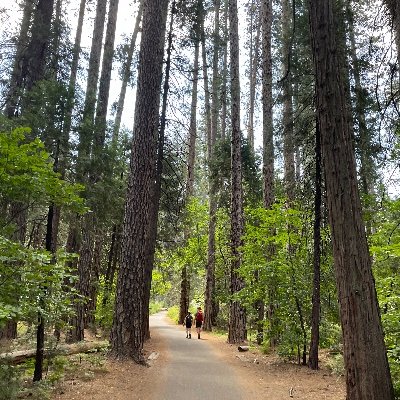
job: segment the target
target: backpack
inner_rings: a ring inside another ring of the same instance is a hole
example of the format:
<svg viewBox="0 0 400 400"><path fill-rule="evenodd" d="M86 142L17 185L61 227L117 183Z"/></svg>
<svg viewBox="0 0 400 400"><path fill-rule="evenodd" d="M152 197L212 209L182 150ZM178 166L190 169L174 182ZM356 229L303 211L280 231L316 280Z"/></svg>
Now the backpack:
<svg viewBox="0 0 400 400"><path fill-rule="evenodd" d="M187 315L185 318L185 324L191 324L193 319L192 315Z"/></svg>
<svg viewBox="0 0 400 400"><path fill-rule="evenodd" d="M195 316L196 321L200 321L203 322L203 313L200 311L198 311Z"/></svg>

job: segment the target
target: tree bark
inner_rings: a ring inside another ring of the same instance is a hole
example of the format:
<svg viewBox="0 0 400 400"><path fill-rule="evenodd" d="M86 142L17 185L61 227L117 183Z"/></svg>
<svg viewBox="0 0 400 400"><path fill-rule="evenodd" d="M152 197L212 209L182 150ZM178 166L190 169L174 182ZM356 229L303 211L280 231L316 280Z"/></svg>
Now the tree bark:
<svg viewBox="0 0 400 400"><path fill-rule="evenodd" d="M122 116L125 100L127 87L130 79L131 74L131 70L133 55L136 44L137 35L139 31L140 27L140 23L142 18L143 8L143 0L140 0L134 30L132 34L130 44L127 55L126 59L123 66L122 79L121 88L120 92L117 106L112 138L114 143L116 143L118 139Z"/></svg>
<svg viewBox="0 0 400 400"><path fill-rule="evenodd" d="M312 313L311 318L311 334L309 358L308 364L311 369L317 370L319 366L318 353L319 355L319 338L320 308L320 269L321 247L321 214L322 192L321 152L321 144L319 127L317 123L316 129L315 152L315 185L314 208L314 232L313 277Z"/></svg>
<svg viewBox="0 0 400 400"><path fill-rule="evenodd" d="M107 124L107 113L111 80L111 76L114 53L115 34L116 30L118 10L119 0L110 0L109 6L107 27L103 54L101 75L99 85L99 91L97 99L97 105L95 123L96 131L94 143L94 149L93 153L95 166L100 159L105 140Z"/></svg>
<svg viewBox="0 0 400 400"><path fill-rule="evenodd" d="M217 209L217 183L211 172L211 167L214 157L218 128L218 108L219 110L218 87L219 80L218 73L219 49L219 18L220 0L214 0L215 15L214 20L214 42L212 92L211 115L211 127L210 142L208 145L208 155L209 175L208 179L209 189L209 218L208 241L207 263L206 274L205 303L205 308L203 328L208 331L212 331L212 323L216 317L214 314L215 308L215 253L216 243L215 239L217 219L216 217Z"/></svg>
<svg viewBox="0 0 400 400"><path fill-rule="evenodd" d="M229 0L230 42L230 67L231 99L231 123L232 127L231 150L231 229L231 251L232 255L231 266L230 292L232 296L244 288L244 281L239 275L238 270L241 265L241 259L240 248L243 244L242 239L244 226L243 215L242 163L241 158L240 104L239 44L238 25L237 0ZM231 299L230 306L230 314L228 338L228 343L241 343L247 338L246 325L246 311L237 299Z"/></svg>
<svg viewBox="0 0 400 400"><path fill-rule="evenodd" d="M28 43L28 33L30 28L34 5L32 0L26 0L24 4L23 16L20 29L13 66L8 93L6 100L5 112L8 118L12 118L17 116L20 104L18 99L20 94L18 91L22 89L22 73L21 69L22 65L22 58Z"/></svg>
<svg viewBox="0 0 400 400"><path fill-rule="evenodd" d="M262 0L261 6L262 44L262 105L263 127L263 204L266 209L271 209L274 202L274 151L273 128L273 109L272 86L272 56L271 51L272 23L273 16L272 11L272 0ZM261 299L259 300L258 325L258 341L261 342L263 338L263 323L265 310L265 306ZM269 300L268 314L271 331L273 333L275 324L274 311L274 300L273 297ZM267 257L272 257L273 253L273 248L269 247ZM270 336L270 341L272 345L276 341ZM275 284L270 281L271 288ZM273 295L270 291L270 297Z"/></svg>
<svg viewBox="0 0 400 400"><path fill-rule="evenodd" d="M146 268L152 255L147 253L151 250L151 246L147 243L150 238L154 208L152 204L155 187L157 152L157 139L163 58L164 40L168 0L145 0L143 12L143 28L139 59L134 129L130 168L124 218L120 270L118 278L114 317L111 335L111 354L119 358L130 357L138 363L144 363L143 350L144 335L143 324L144 307L143 300L145 295L144 288Z"/></svg>
<svg viewBox="0 0 400 400"><path fill-rule="evenodd" d="M94 24L88 70L87 83L84 106L82 118L79 128L79 138L77 168L77 177L79 182L86 182L90 172L88 168L93 144L93 136L95 109L100 63L105 20L107 0L97 0L96 15Z"/></svg>
<svg viewBox="0 0 400 400"><path fill-rule="evenodd" d="M310 0L310 21L313 55L316 78L316 101L317 115L321 136L321 142L327 194L327 203L332 233L334 260L344 344L344 357L346 372L347 400L394 400L394 395L384 341L379 309L364 226L361 215L361 205L357 185L356 171L353 142L349 120L347 116L349 108L341 73L342 69L339 60L338 49L340 45L337 41L339 37L334 23L340 16L334 15L332 0Z"/></svg>

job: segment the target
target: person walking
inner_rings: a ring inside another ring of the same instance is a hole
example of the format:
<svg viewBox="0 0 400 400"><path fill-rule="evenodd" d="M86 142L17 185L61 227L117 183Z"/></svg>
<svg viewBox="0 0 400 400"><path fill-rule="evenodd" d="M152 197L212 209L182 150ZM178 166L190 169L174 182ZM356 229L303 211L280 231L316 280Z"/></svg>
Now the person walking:
<svg viewBox="0 0 400 400"><path fill-rule="evenodd" d="M191 338L191 329L193 322L193 316L192 316L190 311L189 310L185 318L184 322L186 329L186 338L192 339Z"/></svg>
<svg viewBox="0 0 400 400"><path fill-rule="evenodd" d="M203 313L201 307L198 307L195 316L195 324L198 335L198 339L200 339L200 335L203 322L204 318Z"/></svg>

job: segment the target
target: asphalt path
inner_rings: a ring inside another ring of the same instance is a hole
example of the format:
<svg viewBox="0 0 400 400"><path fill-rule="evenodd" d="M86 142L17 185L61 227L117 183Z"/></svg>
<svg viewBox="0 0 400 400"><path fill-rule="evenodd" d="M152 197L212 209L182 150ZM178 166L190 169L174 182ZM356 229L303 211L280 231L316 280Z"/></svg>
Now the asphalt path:
<svg viewBox="0 0 400 400"><path fill-rule="evenodd" d="M156 330L166 343L168 350L167 364L163 370L163 376L159 378L163 381L161 393L156 394L153 400L245 400L243 394L235 376L235 371L218 357L206 337L199 340L196 331L192 327L192 339L186 339L185 328L172 325L166 319L166 312L161 312L150 317L150 324L151 330Z"/></svg>

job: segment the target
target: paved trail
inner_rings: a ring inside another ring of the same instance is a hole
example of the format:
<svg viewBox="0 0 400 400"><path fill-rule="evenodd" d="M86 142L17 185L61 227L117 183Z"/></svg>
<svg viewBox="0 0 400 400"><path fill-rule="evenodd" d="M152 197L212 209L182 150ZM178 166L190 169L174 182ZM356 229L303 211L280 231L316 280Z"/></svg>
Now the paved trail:
<svg viewBox="0 0 400 400"><path fill-rule="evenodd" d="M157 393L153 400L244 400L245 398L235 378L235 372L230 366L223 363L214 352L212 346L208 343L206 338L197 339L196 329L192 329L192 339L187 339L184 328L171 325L166 319L166 312L161 312L151 317L150 322L152 330L156 329L166 342L168 349L168 362L163 372L162 381L162 393Z"/></svg>

